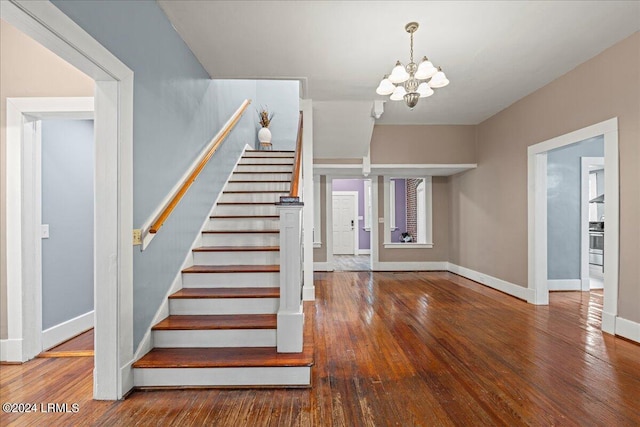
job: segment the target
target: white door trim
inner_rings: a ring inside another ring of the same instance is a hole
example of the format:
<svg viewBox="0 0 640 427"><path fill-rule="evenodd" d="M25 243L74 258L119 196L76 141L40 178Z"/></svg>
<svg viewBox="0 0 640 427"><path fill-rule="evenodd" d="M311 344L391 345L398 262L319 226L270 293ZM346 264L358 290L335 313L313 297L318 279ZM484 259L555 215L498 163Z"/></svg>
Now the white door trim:
<svg viewBox="0 0 640 427"><path fill-rule="evenodd" d="M92 37L50 2L37 2L22 0L0 1L2 18L96 81L95 104L95 142L96 146L95 221L95 342L94 399L120 399L133 385L133 377L130 365L133 357L133 302L132 283L133 279L131 231L133 227L132 149L133 139L133 72ZM21 227L15 228L14 224L21 224L21 213L14 208L21 203L15 199L20 195L21 175L20 129L7 123L7 241L15 243L22 233ZM15 322L10 328L9 340L23 338L24 321L11 317L9 323ZM22 280L15 281L15 277L22 274L22 259L19 264L13 266L12 280L7 287L24 287ZM27 308L21 301L23 320ZM28 290L23 288L21 294L29 296ZM28 354L19 354L22 359ZM9 141L10 134L14 137Z"/></svg>
<svg viewBox="0 0 640 427"><path fill-rule="evenodd" d="M581 291L590 291L589 254L589 166L593 165L604 166L604 157L581 157L581 224L580 222L581 232L580 259L581 260L580 271Z"/></svg>
<svg viewBox="0 0 640 427"><path fill-rule="evenodd" d="M354 224L354 229L353 227L354 235L354 255L359 255L359 238L358 205L358 195L359 195L357 191L332 191L332 202L333 200L333 196L349 196L353 198L354 210L354 214L352 220ZM332 219L332 225L333 223L333 217ZM332 214L333 216L333 209Z"/></svg>
<svg viewBox="0 0 640 427"><path fill-rule="evenodd" d="M609 268L605 269L603 310L602 317L602 331L615 334L615 322L618 310L619 262L619 183L618 130L617 117L593 125L528 147L528 287L533 295L529 302L536 304L548 304L547 269L546 174L546 159L548 151L604 134L605 164L605 193L608 199L605 205L606 229L604 246Z"/></svg>

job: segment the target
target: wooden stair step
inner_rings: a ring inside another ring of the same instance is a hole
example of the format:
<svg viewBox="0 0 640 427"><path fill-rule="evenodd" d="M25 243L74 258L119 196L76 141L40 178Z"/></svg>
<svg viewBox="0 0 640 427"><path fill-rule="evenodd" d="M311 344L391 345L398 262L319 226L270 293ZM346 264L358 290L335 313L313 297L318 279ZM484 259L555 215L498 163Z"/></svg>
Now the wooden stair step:
<svg viewBox="0 0 640 427"><path fill-rule="evenodd" d="M226 330L249 329L275 329L277 325L277 315L273 314L247 314L239 315L235 314L233 315L171 315L166 318L154 326L152 330Z"/></svg>
<svg viewBox="0 0 640 427"><path fill-rule="evenodd" d="M213 234L227 234L231 233L238 234L246 233L247 234L257 233L268 234L272 234L279 233L279 230L203 230L202 233Z"/></svg>
<svg viewBox="0 0 640 427"><path fill-rule="evenodd" d="M215 299L238 298L279 298L280 292L278 287L259 288L251 287L247 287L245 288L184 288L169 296L170 299Z"/></svg>
<svg viewBox="0 0 640 427"><path fill-rule="evenodd" d="M275 202L220 202L216 204L219 205L275 205Z"/></svg>
<svg viewBox="0 0 640 427"><path fill-rule="evenodd" d="M227 182L230 183L289 183L292 181L290 180L244 180L246 181L238 180L231 180Z"/></svg>
<svg viewBox="0 0 640 427"><path fill-rule="evenodd" d="M292 172L276 171L235 171L232 173L237 174L243 174L241 175L248 174L257 174L261 175L268 174L285 174L289 173L290 174Z"/></svg>
<svg viewBox="0 0 640 427"><path fill-rule="evenodd" d="M155 348L141 359L133 364L133 368L204 368L227 367L283 367L310 366L314 365L313 354L313 348L306 349L301 353L278 353L275 347L241 347L237 348Z"/></svg>
<svg viewBox="0 0 640 427"><path fill-rule="evenodd" d="M288 194L289 192L290 191L282 190L234 190L232 191L226 190L222 192L224 193L233 194L241 194L258 193L263 194L270 193L277 194L275 193L282 194ZM241 181L239 182L243 182L245 181ZM288 182L290 181L286 181L284 182Z"/></svg>
<svg viewBox="0 0 640 427"><path fill-rule="evenodd" d="M195 265L182 270L182 273L192 274L195 273L232 273L236 272L243 273L259 273L263 272L267 273L280 272L280 265L221 265L223 266L215 265Z"/></svg>
<svg viewBox="0 0 640 427"><path fill-rule="evenodd" d="M220 219L241 218L245 218L266 219L279 219L279 215L212 215L211 214L210 219L216 219L216 218Z"/></svg>
<svg viewBox="0 0 640 427"><path fill-rule="evenodd" d="M202 246L204 247L199 247L192 250L194 252L254 252L258 251L263 252L272 252L279 251L279 246Z"/></svg>

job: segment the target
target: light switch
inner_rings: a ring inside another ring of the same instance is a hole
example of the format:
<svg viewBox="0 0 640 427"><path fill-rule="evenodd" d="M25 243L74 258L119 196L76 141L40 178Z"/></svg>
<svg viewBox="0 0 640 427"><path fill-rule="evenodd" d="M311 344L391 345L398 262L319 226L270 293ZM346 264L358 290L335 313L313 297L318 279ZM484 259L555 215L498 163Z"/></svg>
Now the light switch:
<svg viewBox="0 0 640 427"><path fill-rule="evenodd" d="M378 222L381 224L385 223L384 222L384 218L378 218Z"/></svg>
<svg viewBox="0 0 640 427"><path fill-rule="evenodd" d="M358 216L358 220L364 220L364 217L362 216Z"/></svg>
<svg viewBox="0 0 640 427"><path fill-rule="evenodd" d="M41 238L46 239L50 238L49 237L49 224L42 224L41 227Z"/></svg>

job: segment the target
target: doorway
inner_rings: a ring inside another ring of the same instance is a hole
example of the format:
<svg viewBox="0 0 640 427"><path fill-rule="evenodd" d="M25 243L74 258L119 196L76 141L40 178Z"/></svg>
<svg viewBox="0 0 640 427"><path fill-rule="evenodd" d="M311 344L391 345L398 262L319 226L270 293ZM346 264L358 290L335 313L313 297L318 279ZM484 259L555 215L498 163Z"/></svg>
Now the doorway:
<svg viewBox="0 0 640 427"><path fill-rule="evenodd" d="M333 227L333 251L334 255L358 255L358 246L356 229L357 217L357 207L358 193L347 191L334 191L332 195Z"/></svg>
<svg viewBox="0 0 640 427"><path fill-rule="evenodd" d="M133 329L132 296L132 258L131 231L133 227L132 208L133 72L71 20L50 2L15 2L2 1L1 6L3 19L91 78L96 82L95 103L96 132L95 137L95 195L95 330L94 399L119 399L133 386L133 379L129 362L133 356L131 333ZM7 193L6 207L7 213L7 340L2 340L1 355L3 360L23 362L37 355L41 329L36 319L38 302L35 298L37 280L34 276L34 255L24 246L33 245L41 231L34 220L33 197L23 198L33 187L33 175L24 170L30 159L23 149L24 116L47 114L50 110L36 104L44 98L31 98L31 100L12 105L11 111L7 101L7 151L6 155Z"/></svg>
<svg viewBox="0 0 640 427"><path fill-rule="evenodd" d="M615 335L615 324L617 313L619 246L619 189L618 166L618 131L617 118L602 122L528 147L528 241L529 245L528 258L528 278L530 293L529 303L543 305L549 305L548 268L547 179L547 158L550 151L592 138L602 136L604 141L605 191L607 198L604 214L607 219L607 232L604 237L604 250L607 255L607 264L611 267L604 270L604 293L602 315L602 331Z"/></svg>

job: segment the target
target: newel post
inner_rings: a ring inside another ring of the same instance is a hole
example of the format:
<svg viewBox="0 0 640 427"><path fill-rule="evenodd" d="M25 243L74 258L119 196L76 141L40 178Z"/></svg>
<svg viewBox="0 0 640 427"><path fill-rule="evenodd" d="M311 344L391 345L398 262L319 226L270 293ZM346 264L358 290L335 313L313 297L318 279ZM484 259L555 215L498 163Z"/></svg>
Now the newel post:
<svg viewBox="0 0 640 427"><path fill-rule="evenodd" d="M280 220L280 305L277 316L277 352L294 353L302 352L303 346L303 329L304 317L302 305L302 215L303 204L298 198L284 198L276 205Z"/></svg>

